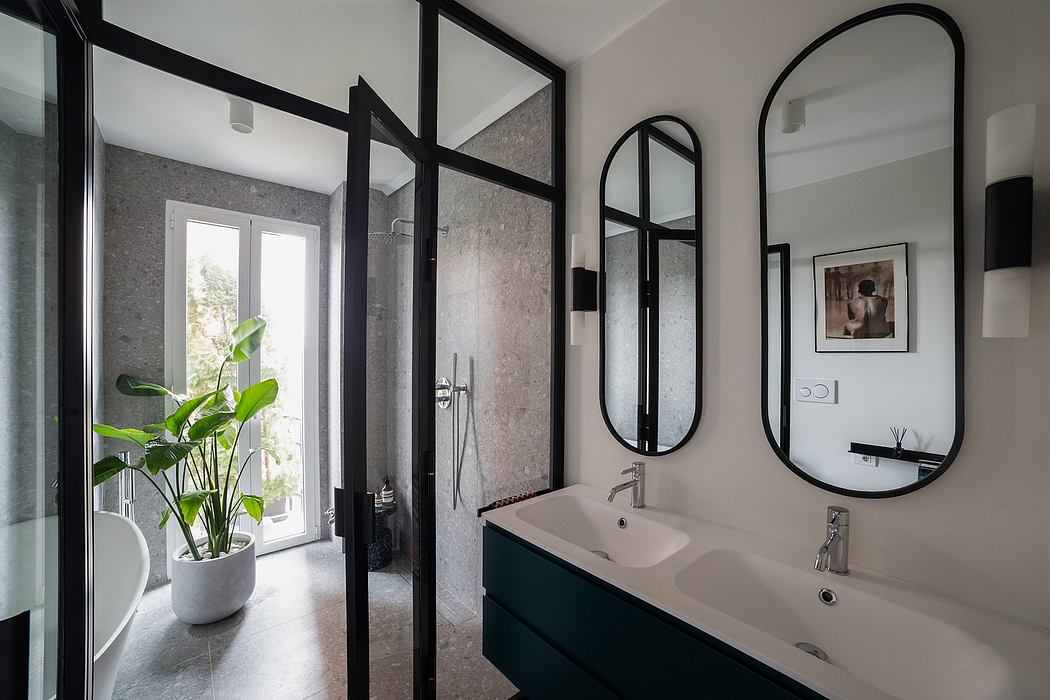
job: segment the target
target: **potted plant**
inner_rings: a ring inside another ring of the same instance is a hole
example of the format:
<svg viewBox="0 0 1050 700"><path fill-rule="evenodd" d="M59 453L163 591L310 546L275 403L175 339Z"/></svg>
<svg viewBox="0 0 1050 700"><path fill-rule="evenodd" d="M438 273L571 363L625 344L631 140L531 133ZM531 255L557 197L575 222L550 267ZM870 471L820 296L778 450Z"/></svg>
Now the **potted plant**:
<svg viewBox="0 0 1050 700"><path fill-rule="evenodd" d="M166 504L158 525L163 529L170 519L180 530L184 543L174 551L172 563L172 610L179 619L190 624L203 624L223 619L243 607L255 589L255 538L251 533L235 531L238 516L246 515L259 522L263 517L264 498L240 491L241 478L252 456L266 448L251 449L238 463L236 445L246 424L276 400L279 388L276 379L266 379L239 392L222 383L225 368L246 361L260 347L267 322L261 317L250 318L234 329L213 391L194 397L176 395L163 386L121 374L116 381L117 390L128 396L171 397L176 408L162 423L146 425L142 429L118 428L97 423L93 428L98 435L135 443L142 451L141 457L129 463L116 456L107 456L94 464L94 485L98 485L129 468L139 473L159 492ZM199 522L205 536L195 537L192 529Z"/></svg>
<svg viewBox="0 0 1050 700"><path fill-rule="evenodd" d="M273 518L286 514L289 508L289 498L299 492L299 479L293 474L283 470L273 470L264 475L263 484L264 515Z"/></svg>

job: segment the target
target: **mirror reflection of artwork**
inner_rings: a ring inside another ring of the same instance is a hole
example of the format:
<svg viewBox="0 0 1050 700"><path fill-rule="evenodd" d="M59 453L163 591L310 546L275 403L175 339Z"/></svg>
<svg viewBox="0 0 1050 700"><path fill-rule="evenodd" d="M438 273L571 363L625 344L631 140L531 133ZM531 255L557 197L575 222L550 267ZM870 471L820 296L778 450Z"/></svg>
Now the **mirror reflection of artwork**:
<svg viewBox="0 0 1050 700"><path fill-rule="evenodd" d="M817 312L816 347L817 352L903 352L908 350L908 310L907 243L833 254L813 256Z"/></svg>

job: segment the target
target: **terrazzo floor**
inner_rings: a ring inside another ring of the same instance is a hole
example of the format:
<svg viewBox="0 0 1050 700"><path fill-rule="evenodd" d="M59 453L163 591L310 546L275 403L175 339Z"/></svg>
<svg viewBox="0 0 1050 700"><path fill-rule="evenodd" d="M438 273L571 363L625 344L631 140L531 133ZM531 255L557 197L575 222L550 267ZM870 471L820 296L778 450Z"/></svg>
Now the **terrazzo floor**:
<svg viewBox="0 0 1050 700"><path fill-rule="evenodd" d="M178 621L170 610L170 586L160 586L144 595L133 623L114 694L115 700L149 700L166 697L219 699L325 700L346 698L346 648L343 559L339 543L325 540L259 557L255 593L245 608L229 618L209 625L191 626ZM383 700L409 698L412 690L412 589L409 563L397 560L389 568L369 574L371 698ZM464 605L439 593L438 642L438 697L477 700L507 700L517 691L481 654L481 620Z"/></svg>

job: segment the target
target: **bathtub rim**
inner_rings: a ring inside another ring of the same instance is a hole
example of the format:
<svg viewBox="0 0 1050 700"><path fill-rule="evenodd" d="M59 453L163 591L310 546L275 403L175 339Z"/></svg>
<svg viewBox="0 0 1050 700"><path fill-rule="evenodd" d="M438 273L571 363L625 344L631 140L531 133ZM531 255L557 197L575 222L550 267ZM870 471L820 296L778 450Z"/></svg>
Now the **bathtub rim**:
<svg viewBox="0 0 1050 700"><path fill-rule="evenodd" d="M115 518L129 525L133 531L145 564L141 572L136 590L137 594L132 602L124 612L119 623L104 644L97 648L92 658L93 663L97 663L100 658L113 646L122 632L130 623L137 611L144 593L149 574L150 564L148 548L140 528L131 520L120 514L107 511L94 511L94 517L102 516ZM98 591L92 586L92 604ZM94 574L92 578L94 584Z"/></svg>

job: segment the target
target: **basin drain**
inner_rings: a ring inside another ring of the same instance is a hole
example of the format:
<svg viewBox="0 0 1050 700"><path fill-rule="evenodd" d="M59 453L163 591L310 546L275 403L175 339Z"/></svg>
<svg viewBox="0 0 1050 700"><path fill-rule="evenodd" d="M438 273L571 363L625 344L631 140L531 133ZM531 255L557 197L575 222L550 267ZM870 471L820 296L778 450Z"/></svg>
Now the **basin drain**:
<svg viewBox="0 0 1050 700"><path fill-rule="evenodd" d="M829 662L829 657L824 651L815 645L801 641L794 644L795 647L825 662Z"/></svg>

